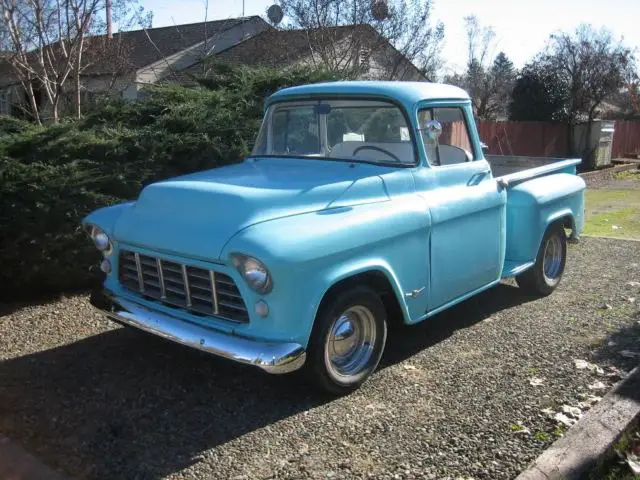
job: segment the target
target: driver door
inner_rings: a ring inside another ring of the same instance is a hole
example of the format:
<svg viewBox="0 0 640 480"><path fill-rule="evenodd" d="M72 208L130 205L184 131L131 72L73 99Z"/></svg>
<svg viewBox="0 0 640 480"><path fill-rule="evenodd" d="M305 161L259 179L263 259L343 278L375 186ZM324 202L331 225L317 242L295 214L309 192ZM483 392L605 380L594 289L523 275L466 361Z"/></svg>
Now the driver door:
<svg viewBox="0 0 640 480"><path fill-rule="evenodd" d="M435 125L437 134L430 137L422 130L423 142L429 165L416 174L416 184L420 194L426 199L432 220L430 235L430 290L428 311L432 311L446 304L499 280L503 261L506 230L506 193L498 189L489 165L480 151L474 151L474 144L478 145L476 130L471 128L472 116L470 104L455 105L451 104L419 110L420 125Z"/></svg>

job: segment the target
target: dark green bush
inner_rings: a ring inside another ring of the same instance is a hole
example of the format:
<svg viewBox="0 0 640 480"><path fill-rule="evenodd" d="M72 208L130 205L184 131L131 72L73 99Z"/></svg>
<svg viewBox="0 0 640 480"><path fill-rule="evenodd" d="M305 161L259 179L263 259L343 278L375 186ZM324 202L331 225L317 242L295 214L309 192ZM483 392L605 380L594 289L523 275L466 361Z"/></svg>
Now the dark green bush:
<svg viewBox="0 0 640 480"><path fill-rule="evenodd" d="M95 208L135 198L145 185L157 180L240 161L249 151L260 123L265 97L284 86L335 79L334 74L305 69L282 73L267 69L221 68L215 78L201 79L202 86L196 89L179 86L160 86L149 88L144 98L134 103L103 101L82 119L49 126L40 127L7 117L0 117L0 286L0 296L24 296L86 287L91 278L89 267L96 264L98 255L80 228L80 220Z"/></svg>

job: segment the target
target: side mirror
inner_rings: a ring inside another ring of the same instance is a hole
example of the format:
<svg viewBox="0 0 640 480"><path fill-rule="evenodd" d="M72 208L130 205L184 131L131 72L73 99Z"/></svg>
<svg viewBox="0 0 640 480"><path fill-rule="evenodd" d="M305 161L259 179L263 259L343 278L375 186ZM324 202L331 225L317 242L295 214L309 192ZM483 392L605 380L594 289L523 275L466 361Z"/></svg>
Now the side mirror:
<svg viewBox="0 0 640 480"><path fill-rule="evenodd" d="M430 120L425 123L423 130L428 139L435 142L442 133L442 125L436 120Z"/></svg>

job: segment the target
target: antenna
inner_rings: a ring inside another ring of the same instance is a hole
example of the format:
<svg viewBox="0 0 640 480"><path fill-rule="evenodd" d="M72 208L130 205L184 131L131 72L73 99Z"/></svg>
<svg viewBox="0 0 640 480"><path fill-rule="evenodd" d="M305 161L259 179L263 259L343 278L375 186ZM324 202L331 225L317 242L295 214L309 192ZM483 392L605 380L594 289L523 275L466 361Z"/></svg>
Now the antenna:
<svg viewBox="0 0 640 480"><path fill-rule="evenodd" d="M282 20L284 15L281 7L276 4L272 4L267 10L267 16L270 22L274 25L278 25Z"/></svg>

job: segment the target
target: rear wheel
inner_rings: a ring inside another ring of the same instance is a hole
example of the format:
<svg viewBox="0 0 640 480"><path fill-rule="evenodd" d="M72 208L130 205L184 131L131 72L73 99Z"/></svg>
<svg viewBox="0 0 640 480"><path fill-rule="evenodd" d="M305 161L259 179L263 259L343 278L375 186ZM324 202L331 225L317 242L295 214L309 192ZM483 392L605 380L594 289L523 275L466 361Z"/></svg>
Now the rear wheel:
<svg viewBox="0 0 640 480"><path fill-rule="evenodd" d="M515 278L519 286L531 293L546 296L553 292L561 280L565 268L567 247L567 241L565 231L561 224L554 224L547 229L543 238L534 266Z"/></svg>
<svg viewBox="0 0 640 480"><path fill-rule="evenodd" d="M363 286L348 289L336 295L317 317L309 344L306 366L311 381L321 388L333 394L342 395L357 389L373 372L379 363L386 341L387 329L385 308L379 297L372 289Z"/></svg>

